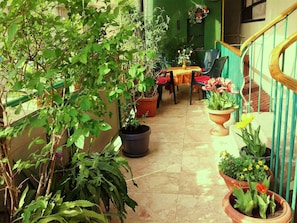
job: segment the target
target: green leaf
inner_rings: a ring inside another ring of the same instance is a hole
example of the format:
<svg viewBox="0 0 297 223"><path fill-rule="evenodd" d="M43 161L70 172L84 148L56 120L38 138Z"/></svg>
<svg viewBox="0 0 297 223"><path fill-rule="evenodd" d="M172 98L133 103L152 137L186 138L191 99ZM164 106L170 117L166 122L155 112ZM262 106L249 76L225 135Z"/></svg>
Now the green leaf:
<svg viewBox="0 0 297 223"><path fill-rule="evenodd" d="M91 103L88 97L84 97L82 101L80 103L80 108L83 110L90 110L91 106Z"/></svg>
<svg viewBox="0 0 297 223"><path fill-rule="evenodd" d="M83 149L84 145L85 137L84 135L80 135L75 141L74 144L75 142L75 144L78 148Z"/></svg>
<svg viewBox="0 0 297 223"><path fill-rule="evenodd" d="M19 28L19 26L17 24L13 23L8 27L8 32L7 45L10 46L12 41L13 41L14 38Z"/></svg>
<svg viewBox="0 0 297 223"><path fill-rule="evenodd" d="M100 130L103 131L107 131L113 128L107 123L102 123L100 126Z"/></svg>
<svg viewBox="0 0 297 223"><path fill-rule="evenodd" d="M90 120L91 120L90 116L86 114L82 114L82 115L79 120L84 123L89 121Z"/></svg>
<svg viewBox="0 0 297 223"><path fill-rule="evenodd" d="M83 53L85 54L81 54L79 57L79 61L82 63L85 64L87 63L87 57L88 57L87 53Z"/></svg>
<svg viewBox="0 0 297 223"><path fill-rule="evenodd" d="M43 56L47 59L54 58L56 55L55 50L48 49L44 49L43 52Z"/></svg>
<svg viewBox="0 0 297 223"><path fill-rule="evenodd" d="M57 221L61 223L67 223L67 221L62 217L57 214L54 215L52 215L43 217L37 221L39 222L37 223L44 223L55 222Z"/></svg>
<svg viewBox="0 0 297 223"><path fill-rule="evenodd" d="M29 189L28 185L27 185L21 196L19 201L19 205L18 208L22 208L25 202L26 195L29 190Z"/></svg>
<svg viewBox="0 0 297 223"><path fill-rule="evenodd" d="M63 104L63 100L61 96L59 95L55 95L54 94L53 99L57 104Z"/></svg>

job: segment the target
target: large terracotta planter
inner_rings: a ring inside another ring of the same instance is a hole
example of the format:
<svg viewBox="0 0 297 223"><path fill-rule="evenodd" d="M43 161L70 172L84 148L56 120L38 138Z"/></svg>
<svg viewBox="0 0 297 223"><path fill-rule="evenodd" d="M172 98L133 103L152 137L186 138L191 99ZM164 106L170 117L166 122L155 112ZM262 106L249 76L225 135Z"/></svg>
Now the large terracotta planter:
<svg viewBox="0 0 297 223"><path fill-rule="evenodd" d="M229 191L224 197L222 202L222 206L226 214L231 218L233 223L289 223L292 219L292 212L290 207L286 200L277 194L271 191L266 192L271 195L274 194L274 198L276 203L277 203L277 207L276 212L274 216L270 216L268 215L267 219L258 218L254 217L250 217L243 214L234 208L233 209L233 205L235 202L235 198L232 194L232 191Z"/></svg>
<svg viewBox="0 0 297 223"><path fill-rule="evenodd" d="M224 122L225 123L230 119L231 113L235 111L235 109L231 108L233 109L221 110L214 110L208 109L209 116L212 122L213 121L216 125L216 126L210 130L210 134L213 135L220 136L224 136L229 135L229 129L224 126Z"/></svg>
<svg viewBox="0 0 297 223"><path fill-rule="evenodd" d="M226 185L230 191L234 191L233 190L234 187L238 188L242 187L243 188L248 188L249 186L248 182L246 181L241 181L230 177L225 174L221 171L219 171L220 176L222 177ZM269 170L270 181L272 184L273 180L273 174L271 170Z"/></svg>

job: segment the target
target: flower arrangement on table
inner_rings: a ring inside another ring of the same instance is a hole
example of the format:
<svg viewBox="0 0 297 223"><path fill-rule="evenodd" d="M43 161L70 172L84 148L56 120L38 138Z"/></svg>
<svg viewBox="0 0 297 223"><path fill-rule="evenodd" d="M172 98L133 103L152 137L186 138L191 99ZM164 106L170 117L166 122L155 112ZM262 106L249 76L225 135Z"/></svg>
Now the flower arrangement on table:
<svg viewBox="0 0 297 223"><path fill-rule="evenodd" d="M252 124L253 119L254 121L254 117L252 114L248 113L246 114L242 114L240 122L236 122L236 128L240 129L241 130L241 134L237 133L242 139L246 146L246 148L245 152L256 157L261 157L265 154L266 150L266 144L261 142L259 134L260 132L260 125L255 129L253 129Z"/></svg>
<svg viewBox="0 0 297 223"><path fill-rule="evenodd" d="M235 86L230 79L226 79L222 77L217 77L219 78L211 78L204 84L206 85L201 88L209 93L207 95L208 99L205 101L208 106L209 109L216 110L225 110L233 108L238 108L238 104L236 102L234 95L239 93L236 89L235 91Z"/></svg>
<svg viewBox="0 0 297 223"><path fill-rule="evenodd" d="M220 160L218 164L219 171L232 178L241 181L262 182L263 180L269 176L270 176L269 167L265 164L265 160L258 160L253 157L248 155L236 157L226 151L222 151L220 155Z"/></svg>
<svg viewBox="0 0 297 223"><path fill-rule="evenodd" d="M263 182L249 182L249 189L239 188L234 188L233 195L237 198L235 199L236 203L232 206L237 209L244 214L248 216L254 216L256 212L258 216L258 214L259 214L261 218L266 219L267 217L268 210L269 210L269 214L273 216L275 214L276 204L274 198L274 194L269 194L267 193L269 188L270 181L269 177L263 180Z"/></svg>
<svg viewBox="0 0 297 223"><path fill-rule="evenodd" d="M188 11L188 15L190 22L194 24L201 23L205 17L209 14L209 9L205 6L200 5L194 2L195 7L189 9Z"/></svg>
<svg viewBox="0 0 297 223"><path fill-rule="evenodd" d="M184 65L184 64L186 65L191 63L191 55L193 52L192 48L190 47L185 47L179 50L178 51L178 59L177 64L180 65Z"/></svg>

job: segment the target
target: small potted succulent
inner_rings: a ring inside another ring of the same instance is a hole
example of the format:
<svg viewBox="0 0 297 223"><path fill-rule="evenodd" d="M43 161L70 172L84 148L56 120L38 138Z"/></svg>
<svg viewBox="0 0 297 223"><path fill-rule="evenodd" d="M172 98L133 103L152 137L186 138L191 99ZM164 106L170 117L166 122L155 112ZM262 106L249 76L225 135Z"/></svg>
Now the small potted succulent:
<svg viewBox="0 0 297 223"><path fill-rule="evenodd" d="M247 155L235 157L235 156L226 151L222 151L220 155L220 160L218 164L219 173L224 180L227 186L230 191L241 186L244 187L248 187L248 181L258 182L262 182L266 177L270 176L270 180L273 181L273 175L269 167L265 164L265 160L258 160L251 156Z"/></svg>
<svg viewBox="0 0 297 223"><path fill-rule="evenodd" d="M224 198L222 204L225 212L233 221L238 223L243 222L247 223L252 222L279 222L286 223L291 222L292 218L292 212L288 203L280 196L272 191L268 190L270 182L269 177L263 180L263 182L249 182L249 187L247 188L239 187L241 188L234 188L234 191L229 191Z"/></svg>

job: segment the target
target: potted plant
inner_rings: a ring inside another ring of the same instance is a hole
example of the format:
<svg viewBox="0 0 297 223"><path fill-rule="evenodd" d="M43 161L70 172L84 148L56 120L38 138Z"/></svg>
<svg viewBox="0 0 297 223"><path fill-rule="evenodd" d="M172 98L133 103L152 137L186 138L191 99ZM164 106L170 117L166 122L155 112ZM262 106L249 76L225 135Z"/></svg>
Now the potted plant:
<svg viewBox="0 0 297 223"><path fill-rule="evenodd" d="M226 151L222 151L220 155L220 160L218 164L219 174L224 180L227 187L231 192L235 188L244 187L248 187L248 181L258 182L262 182L268 175L271 181L273 180L273 176L272 172L269 168L265 163L265 160L258 160L249 155L235 157L235 156L231 154Z"/></svg>
<svg viewBox="0 0 297 223"><path fill-rule="evenodd" d="M252 121L254 120L254 116L252 114L248 113L246 114L242 114L240 122L236 122L236 128L241 130L241 134L237 133L242 139L246 146L242 148L240 152L246 154L251 155L255 157L257 157L261 159L265 159L268 164L270 163L270 159L271 149L266 147L266 144L261 141L260 136L260 124L255 130L252 125Z"/></svg>
<svg viewBox="0 0 297 223"><path fill-rule="evenodd" d="M238 108L234 94L238 94L238 91L236 90L234 85L230 79L226 79L222 77L216 78L210 78L207 82L206 80L205 86L201 86L203 90L207 91L207 99L204 101L206 102L209 114L211 120L217 124L210 132L211 134L220 136L229 135L229 130L224 127L224 123L228 121L232 112L234 112L236 108Z"/></svg>
<svg viewBox="0 0 297 223"><path fill-rule="evenodd" d="M157 90L158 86L156 80L159 74L159 70L157 67L161 66L161 69L165 68L162 53L162 41L165 36L167 30L168 30L170 19L167 15L164 15L164 10L156 6L153 11L153 15L149 17L144 15L144 13L137 10L131 10L129 14L124 14L122 20L124 25L129 25L132 23L136 25L133 36L137 37L138 41L133 40L133 42L128 43L128 46L138 52L133 55L132 61L145 67L145 69L142 74L147 83L146 89L139 89L141 90L135 93L137 101L137 116L140 117L144 115L148 117L155 116L156 112L158 96Z"/></svg>
<svg viewBox="0 0 297 223"><path fill-rule="evenodd" d="M123 147L122 151L125 156L136 158L146 156L149 151L149 142L151 131L150 127L149 126L144 124L140 124L136 114L137 109L135 105L130 107L128 103L126 110L127 112L129 107L130 111L127 115L126 113L125 121L123 126L119 131L119 135L121 138L123 143Z"/></svg>
<svg viewBox="0 0 297 223"><path fill-rule="evenodd" d="M130 7L126 1L120 1L115 5L108 0L97 4L90 0L80 1L47 0L25 1L18 0L13 2L5 1L1 3L2 10L0 31L2 46L0 52L1 57L0 70L2 88L0 92L1 100L0 112L1 122L0 136L1 142L0 155L0 180L1 188L7 191L4 201L11 221L27 214L26 210L36 211L36 216L41 212L50 214L45 207L37 207L33 200L48 201L58 196L58 191L53 191L54 185L54 179L59 165L66 166L67 156L71 157L74 149L90 149L85 147L85 142L87 138L96 139L102 131L108 131L111 127L104 117L113 113L109 110L109 104L121 98L124 93L117 87L129 86L136 79L131 76L122 82L121 75L127 71L124 65L129 62L134 51L123 47L127 41L134 38L132 34L134 29L133 24L122 26L118 20L119 12L128 14ZM43 100L40 107L31 114L25 116L16 122L11 122L11 114L18 115L26 109L22 103L9 104L9 96L20 92L25 93L23 100L34 102L37 98ZM37 137L25 138L31 141L27 149L25 144L22 151L31 148L29 156L15 159L11 143L21 135L29 135L34 128L41 132ZM78 208L86 207L81 214L87 217L95 211L89 208L96 208L96 212L103 215L95 204L88 202L66 203ZM58 198L57 202L66 210L71 210L64 201ZM65 17L57 12L57 8L65 9ZM79 87L75 91L73 86L78 83ZM62 153L65 159L59 159ZM116 94L110 94L111 90ZM61 190L61 196L65 196ZM27 185L29 189L25 190Z"/></svg>
<svg viewBox="0 0 297 223"><path fill-rule="evenodd" d="M119 218L122 223L126 217L127 212L126 207L128 207L135 211L135 208L137 204L128 194L125 171L129 174L135 186L137 186L133 179L132 171L127 160L119 155L119 149L121 145L121 141L119 137L117 137L105 146L105 148L100 152L91 153L81 152L78 150L73 154L71 162L59 172L63 174L63 178L56 178L56 184L58 190L62 190L65 195L64 200L68 201L79 200L85 200L100 205L101 211L106 216L111 219L112 218Z"/></svg>
<svg viewBox="0 0 297 223"><path fill-rule="evenodd" d="M287 223L291 222L292 218L292 212L290 207L286 200L279 195L269 190L269 178L265 178L262 182L249 182L249 188L234 188L234 191L229 191L224 198L222 204L223 208L225 212L232 220L232 221L237 223L244 222L248 223L251 222L282 222Z"/></svg>

